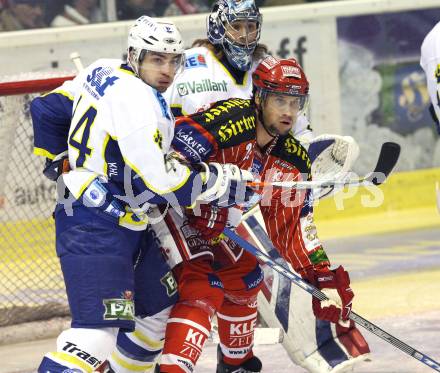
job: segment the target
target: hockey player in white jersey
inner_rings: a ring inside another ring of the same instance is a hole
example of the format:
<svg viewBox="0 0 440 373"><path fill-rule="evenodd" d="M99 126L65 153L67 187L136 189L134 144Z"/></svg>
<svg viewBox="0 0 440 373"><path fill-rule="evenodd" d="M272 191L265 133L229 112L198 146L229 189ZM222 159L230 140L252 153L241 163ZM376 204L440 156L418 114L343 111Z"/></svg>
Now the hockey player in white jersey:
<svg viewBox="0 0 440 373"><path fill-rule="evenodd" d="M196 39L191 48L185 51L185 71L180 74L165 95L170 102L171 108L175 116L191 114L214 102L233 97L248 99L252 97L252 74L258 63L267 53L267 47L259 43L262 23L262 16L255 4L255 0L217 0L207 18L207 39ZM308 138L310 133L309 122L306 115L301 115L295 125L295 134Z"/></svg>
<svg viewBox="0 0 440 373"><path fill-rule="evenodd" d="M427 35L424 40L421 47L421 55L420 64L426 74L428 90L431 101L430 111L438 132L440 135L440 21L434 27Z"/></svg>
<svg viewBox="0 0 440 373"><path fill-rule="evenodd" d="M233 97L248 99L252 97L252 74L258 63L267 53L267 47L259 43L262 23L262 16L255 4L255 0L218 0L214 4L211 12L207 18L207 39L196 39L191 48L185 51L185 68L184 73L179 75L166 94L166 98L170 100L171 109L176 116L191 114L214 102ZM310 133L309 122L305 114L298 118L295 128L296 136L306 136Z"/></svg>
<svg viewBox="0 0 440 373"><path fill-rule="evenodd" d="M68 140L68 156L71 170L61 176L66 188L59 187L59 200L54 214L56 225L56 248L61 264L72 317L71 328L61 333L57 340L57 349L45 356L38 370L42 373L91 372L99 369L115 347L117 330L134 331L135 266L147 222L146 211L150 204L165 203L191 205L198 199L215 203L226 200L239 203L245 201L242 185L253 178L249 173L231 165L202 164L199 170L194 170L176 160L169 152L174 130L172 115L161 93L167 89L182 64L183 43L179 32L173 23L161 22L142 16L130 30L128 40L128 61L98 60L83 71L74 80L73 111ZM42 114L34 129L39 136L35 145L40 149L51 149L42 136L45 118ZM35 104L33 116L38 117L39 106Z"/></svg>

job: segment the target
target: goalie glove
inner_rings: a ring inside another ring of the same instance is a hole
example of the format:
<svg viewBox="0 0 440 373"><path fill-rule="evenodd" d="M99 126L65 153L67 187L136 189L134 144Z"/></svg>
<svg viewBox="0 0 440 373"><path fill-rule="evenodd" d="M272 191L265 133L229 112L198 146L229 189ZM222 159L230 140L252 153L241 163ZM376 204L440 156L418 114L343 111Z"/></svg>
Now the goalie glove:
<svg viewBox="0 0 440 373"><path fill-rule="evenodd" d="M356 141L351 136L344 136L324 134L316 137L310 140L304 140L300 139L301 143L307 148L312 165L311 171L313 180L335 180L343 183L349 179L355 162L359 155L359 147ZM341 190L342 186L333 186L313 190L315 200L328 197Z"/></svg>
<svg viewBox="0 0 440 373"><path fill-rule="evenodd" d="M321 301L313 296L312 304L313 312L317 318L339 324L344 327L349 327L350 323L349 317L352 307L352 301L354 294L350 286L350 280L348 272L341 266L332 271L327 267L316 270L313 269L307 270L307 277L308 281L319 289L327 296L328 300Z"/></svg>
<svg viewBox="0 0 440 373"><path fill-rule="evenodd" d="M60 175L70 170L70 167L68 158L68 154L67 150L55 156L55 158L53 159L46 158L45 167L44 165L43 173L49 180L56 181Z"/></svg>
<svg viewBox="0 0 440 373"><path fill-rule="evenodd" d="M243 205L252 200L255 192L252 188L247 186L247 183L254 180L252 173L246 170L242 170L237 166L229 163L223 164L212 162L208 164L202 162L201 165L204 169L203 178L202 192L196 200L209 202L213 205L220 207L231 207L235 205Z"/></svg>

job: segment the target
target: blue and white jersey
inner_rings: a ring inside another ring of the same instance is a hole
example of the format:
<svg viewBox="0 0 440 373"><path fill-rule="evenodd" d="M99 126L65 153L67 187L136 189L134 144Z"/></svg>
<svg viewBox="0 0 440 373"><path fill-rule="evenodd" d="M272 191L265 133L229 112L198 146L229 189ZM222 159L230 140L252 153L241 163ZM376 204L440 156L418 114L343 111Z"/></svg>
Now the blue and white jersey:
<svg viewBox="0 0 440 373"><path fill-rule="evenodd" d="M112 192L124 195L138 195L146 191L152 192L157 198L151 198L150 203L166 202L161 197L173 192L177 198L182 197L184 203L190 203L193 174L188 167L176 162L170 167L166 158L174 133L174 122L168 106L160 93L143 82L125 65L121 65L121 61L105 60L98 60L83 71L69 84L73 96L72 119L69 130L68 141L68 153L71 171L63 175L64 182L75 198L79 198L91 181L98 176L108 181L108 186ZM127 187L132 189L128 194Z"/></svg>
<svg viewBox="0 0 440 373"><path fill-rule="evenodd" d="M252 73L256 65L251 68L251 70L245 73L242 81L237 81L227 69L211 51L205 47L195 47L185 51L185 67L183 72L176 77L171 87L166 91L165 96L175 113L186 115L195 113L201 109L206 109L211 104L215 102L231 98L238 98L249 99L252 95Z"/></svg>

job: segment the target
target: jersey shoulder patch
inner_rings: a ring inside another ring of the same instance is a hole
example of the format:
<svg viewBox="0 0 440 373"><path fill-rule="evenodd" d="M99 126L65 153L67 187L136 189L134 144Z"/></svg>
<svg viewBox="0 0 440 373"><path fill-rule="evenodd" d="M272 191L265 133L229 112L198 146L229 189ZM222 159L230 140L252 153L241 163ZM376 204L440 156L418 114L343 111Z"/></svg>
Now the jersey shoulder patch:
<svg viewBox="0 0 440 373"><path fill-rule="evenodd" d="M244 142L253 140L256 136L256 118L255 109L251 100L236 98L219 101L215 103L207 110L191 115L191 119L200 125L210 133L215 139L219 148L228 148Z"/></svg>
<svg viewBox="0 0 440 373"><path fill-rule="evenodd" d="M301 145L300 141L295 138L290 132L288 135L279 137L277 142L271 152L271 155L275 156L297 168L302 174L306 174L310 175L311 171L311 162L307 150Z"/></svg>
<svg viewBox="0 0 440 373"><path fill-rule="evenodd" d="M206 59L206 53L202 53L204 52L201 48L197 48L194 50L188 50L185 54L185 69L202 68L206 68L208 67Z"/></svg>

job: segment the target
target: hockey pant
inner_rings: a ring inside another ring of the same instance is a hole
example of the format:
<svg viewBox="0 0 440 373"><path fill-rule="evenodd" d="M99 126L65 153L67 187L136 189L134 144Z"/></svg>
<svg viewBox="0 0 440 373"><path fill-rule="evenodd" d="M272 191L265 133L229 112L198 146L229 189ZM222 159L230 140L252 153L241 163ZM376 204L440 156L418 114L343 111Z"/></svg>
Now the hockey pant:
<svg viewBox="0 0 440 373"><path fill-rule="evenodd" d="M117 346L108 359L111 367L115 373L153 372L163 348L166 324L169 317L172 305L177 301L177 284L158 247L154 231L146 237L154 240L154 244L150 242L144 242L142 247L155 249L143 250L135 269L135 308L136 312L135 321L135 331L131 333L119 333L117 339ZM157 279L152 282L152 278Z"/></svg>
<svg viewBox="0 0 440 373"><path fill-rule="evenodd" d="M235 265L215 271L208 260L201 259L183 263L176 268L176 275L179 286L179 300L173 308L167 325L164 349L161 362L161 372L173 373L192 372L202 351L204 345L210 334L212 317L217 313L220 344L226 364L238 365L253 356L252 351L254 331L257 317L257 306L256 297L259 290L262 278L262 273L254 258L245 253Z"/></svg>
<svg viewBox="0 0 440 373"><path fill-rule="evenodd" d="M348 329L328 322L316 319L313 313L311 295L294 285L290 281L268 267L263 265L265 275L263 287L258 297L260 315L270 327L281 328L284 332L283 345L293 362L303 367L309 372L315 373L334 372L351 372L355 363L366 359L369 355L369 347L363 336L353 323ZM250 217L237 229L240 235L268 254L281 265L287 266L286 262L281 258L269 239L264 229L255 217Z"/></svg>
<svg viewBox="0 0 440 373"><path fill-rule="evenodd" d="M178 283L179 300L173 308L167 325L164 350L161 360L161 372L174 373L188 373L193 371L205 343L210 334L212 317L217 314L220 343L226 364L239 365L254 355L252 352L254 329L257 317L257 295L263 280L263 273L255 258L233 243L226 240L217 245L213 245L202 239L197 231L189 225L185 218L180 216L173 210L169 210L163 219L152 225L171 266L178 264L173 270Z"/></svg>
<svg viewBox="0 0 440 373"><path fill-rule="evenodd" d="M56 373L71 370L91 372L104 363L116 346L118 330L131 333L135 328L134 314L135 302L138 309L137 315L141 318L158 314L163 310L169 308L177 299L176 287L169 294L170 280L165 284L161 280L160 274L165 279L170 278L169 268L165 262L151 232L144 231L138 232L129 230L100 217L83 206L73 204L73 215L68 215L61 205L55 210L56 234L56 247L64 277L72 318L71 328L61 333L57 340L57 349L44 357L38 371ZM150 266L149 276L140 282L135 267L135 263L145 273L145 265ZM152 296L157 302L151 302Z"/></svg>

